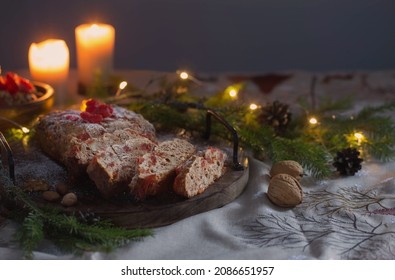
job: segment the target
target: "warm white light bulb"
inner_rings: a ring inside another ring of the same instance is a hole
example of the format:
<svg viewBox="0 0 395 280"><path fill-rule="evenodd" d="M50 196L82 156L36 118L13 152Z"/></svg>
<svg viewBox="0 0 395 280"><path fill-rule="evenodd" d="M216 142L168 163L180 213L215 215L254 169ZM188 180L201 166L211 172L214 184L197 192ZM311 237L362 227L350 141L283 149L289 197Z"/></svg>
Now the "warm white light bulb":
<svg viewBox="0 0 395 280"><path fill-rule="evenodd" d="M237 95L237 91L235 89L231 89L229 92L230 97L236 97Z"/></svg>
<svg viewBox="0 0 395 280"><path fill-rule="evenodd" d="M312 117L309 119L309 123L313 125L314 125L318 124L318 120L314 117Z"/></svg>
<svg viewBox="0 0 395 280"><path fill-rule="evenodd" d="M29 129L25 127L21 127L21 130L24 131L22 132L26 134L30 132L30 130Z"/></svg>
<svg viewBox="0 0 395 280"><path fill-rule="evenodd" d="M358 132L354 133L354 135L358 140L362 140L364 137L365 136L361 133Z"/></svg>
<svg viewBox="0 0 395 280"><path fill-rule="evenodd" d="M122 81L119 85L119 89L122 90L127 86L127 82L126 81Z"/></svg>
<svg viewBox="0 0 395 280"><path fill-rule="evenodd" d="M251 110L255 110L259 107L254 103L251 103L249 107Z"/></svg>
<svg viewBox="0 0 395 280"><path fill-rule="evenodd" d="M179 74L179 75L181 79L185 80L189 78L189 74L186 72L184 71Z"/></svg>

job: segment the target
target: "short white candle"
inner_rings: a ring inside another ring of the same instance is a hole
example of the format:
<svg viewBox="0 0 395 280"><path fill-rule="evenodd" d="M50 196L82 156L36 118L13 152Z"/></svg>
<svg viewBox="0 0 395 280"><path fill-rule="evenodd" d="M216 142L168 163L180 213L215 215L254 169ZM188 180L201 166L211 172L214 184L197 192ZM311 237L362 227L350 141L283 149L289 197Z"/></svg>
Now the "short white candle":
<svg viewBox="0 0 395 280"><path fill-rule="evenodd" d="M47 83L53 86L58 86L65 82L67 78L69 70L69 50L64 40L49 39L39 43L32 43L29 49L28 57L29 63L29 67L32 78L34 80Z"/></svg>
<svg viewBox="0 0 395 280"><path fill-rule="evenodd" d="M91 86L96 75L100 75L100 76L106 84L109 74L113 71L113 57L115 37L115 30L113 26L106 24L83 24L76 27L75 31L77 56L78 75L78 79L81 84L86 87Z"/></svg>

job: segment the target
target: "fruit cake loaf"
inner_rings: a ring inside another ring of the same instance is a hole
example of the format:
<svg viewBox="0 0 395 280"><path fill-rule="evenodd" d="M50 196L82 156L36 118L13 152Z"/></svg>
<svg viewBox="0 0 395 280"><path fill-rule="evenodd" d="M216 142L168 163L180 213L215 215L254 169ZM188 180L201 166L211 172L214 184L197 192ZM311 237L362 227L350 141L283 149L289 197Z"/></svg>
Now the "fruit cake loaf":
<svg viewBox="0 0 395 280"><path fill-rule="evenodd" d="M226 154L217 148L209 147L204 151L192 157L182 165L176 169L177 176L174 181L173 190L180 195L189 198L201 193L205 191L211 184L225 173L225 161L227 157Z"/></svg>
<svg viewBox="0 0 395 280"><path fill-rule="evenodd" d="M112 116L104 118L100 123L89 123L80 116L81 111L75 110L57 111L44 116L39 121L36 127L36 136L43 150L54 159L64 164L66 164L75 148L73 145L79 141L85 141L89 139L101 137L104 133L112 133L117 130L130 129L143 136L152 140L156 139L154 126L146 120L140 115L119 107L115 107Z"/></svg>
<svg viewBox="0 0 395 280"><path fill-rule="evenodd" d="M102 157L109 155L111 150L114 152L114 162L124 169L127 161L122 162L118 155L120 155L120 149L130 157L129 161L132 161L131 169L135 168L137 157L151 150L156 144L156 138L154 126L146 120L140 115L119 107L114 108L96 101L90 101L89 105L96 110L96 113L103 113L102 115L96 114L92 110L83 112L76 110L57 111L49 114L41 118L36 126L36 136L43 151L56 160L65 165L68 170L71 177L78 178L82 175L87 175L87 167L93 160L96 154L100 153ZM111 176L109 190L104 190L105 181L98 176L92 175L94 171L90 175L104 194L109 196L119 190L113 186L123 185L127 188L129 182L127 177L124 181L123 170L116 172L121 172L121 176ZM110 170L104 170L108 173L111 173L111 169L106 166ZM97 162L104 159L98 157ZM118 154L115 153L117 149Z"/></svg>
<svg viewBox="0 0 395 280"><path fill-rule="evenodd" d="M131 192L137 199L142 200L149 196L153 196L170 188L174 178L176 167L183 163L195 153L196 149L192 144L185 140L176 138L176 139L165 141L159 144L152 152L145 154L138 159L137 173L138 173L137 183L132 182L129 186L131 190Z"/></svg>

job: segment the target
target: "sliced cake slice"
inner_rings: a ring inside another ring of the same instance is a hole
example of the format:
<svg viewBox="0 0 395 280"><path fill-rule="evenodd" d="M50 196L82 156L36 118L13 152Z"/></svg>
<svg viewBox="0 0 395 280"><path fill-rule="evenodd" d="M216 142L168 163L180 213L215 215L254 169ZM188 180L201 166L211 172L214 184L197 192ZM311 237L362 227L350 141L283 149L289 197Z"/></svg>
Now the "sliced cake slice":
<svg viewBox="0 0 395 280"><path fill-rule="evenodd" d="M129 186L131 190L131 192L137 199L142 200L149 196L153 196L164 191L169 189L174 179L175 174L175 169L193 155L196 151L195 146L183 139L173 139L161 143L151 152L144 155L138 159L138 165L137 170L138 174L137 183L132 182Z"/></svg>
<svg viewBox="0 0 395 280"><path fill-rule="evenodd" d="M123 192L128 190L128 184L136 181L137 173L137 161L139 157L153 149L156 145L156 143L144 137L136 137L126 141L122 144L114 144L104 150L98 152L90 162L87 168L87 172L91 180L95 182L97 188L104 197L109 198Z"/></svg>
<svg viewBox="0 0 395 280"><path fill-rule="evenodd" d="M177 175L174 181L173 190L180 195L189 198L201 193L205 191L211 184L225 173L225 166L224 166L227 155L217 148L210 147L194 156L187 161L176 170Z"/></svg>

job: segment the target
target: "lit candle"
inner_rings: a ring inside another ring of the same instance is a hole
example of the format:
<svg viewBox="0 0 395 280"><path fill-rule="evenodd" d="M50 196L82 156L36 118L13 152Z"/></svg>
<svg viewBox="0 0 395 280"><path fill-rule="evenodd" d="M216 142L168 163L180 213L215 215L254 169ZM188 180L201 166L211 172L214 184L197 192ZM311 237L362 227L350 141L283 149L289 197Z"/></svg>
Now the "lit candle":
<svg viewBox="0 0 395 280"><path fill-rule="evenodd" d="M32 43L29 49L28 57L29 63L29 67L32 78L37 81L44 82L56 87L62 84L66 79L68 75L69 67L69 50L64 40L49 39L39 43Z"/></svg>
<svg viewBox="0 0 395 280"><path fill-rule="evenodd" d="M103 83L106 83L109 75L113 68L113 55L115 36L115 30L113 26L106 24L83 24L78 26L75 30L77 55L78 75L79 83L84 87L88 87L92 85L96 74L99 75Z"/></svg>

